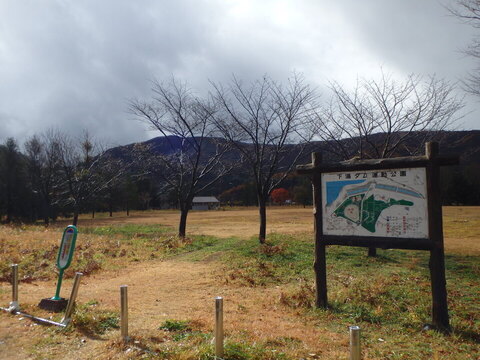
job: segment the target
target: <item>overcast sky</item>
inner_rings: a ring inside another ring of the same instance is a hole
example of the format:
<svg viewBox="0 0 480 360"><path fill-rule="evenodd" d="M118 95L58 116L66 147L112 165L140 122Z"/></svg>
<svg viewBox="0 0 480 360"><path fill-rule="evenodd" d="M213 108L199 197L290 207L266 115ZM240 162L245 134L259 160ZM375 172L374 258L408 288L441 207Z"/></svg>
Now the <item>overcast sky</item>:
<svg viewBox="0 0 480 360"><path fill-rule="evenodd" d="M329 81L336 81L346 86L352 86L358 78L376 78L381 70L399 77L412 73L437 76L456 83L476 67L475 61L461 52L479 32L448 14L443 5L449 0L290 0L169 0L108 0L76 1L0 0L0 142L11 136L22 142L29 136L53 128L75 133L86 129L110 145L125 144L144 140L158 135L127 113L127 103L130 98L149 98L152 78L167 79L173 75L186 81L199 92L206 91L209 81L226 82L234 73L238 78L249 80L267 74L278 80L284 80L294 71L303 73L308 82L322 90L322 99L328 99L326 87ZM463 129L480 129L480 98L467 96Z"/></svg>

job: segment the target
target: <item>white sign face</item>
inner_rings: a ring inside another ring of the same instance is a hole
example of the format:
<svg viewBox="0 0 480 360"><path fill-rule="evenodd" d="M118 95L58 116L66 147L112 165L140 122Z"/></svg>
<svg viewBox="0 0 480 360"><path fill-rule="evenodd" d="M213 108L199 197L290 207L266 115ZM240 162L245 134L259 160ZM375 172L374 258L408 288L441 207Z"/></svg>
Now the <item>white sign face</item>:
<svg viewBox="0 0 480 360"><path fill-rule="evenodd" d="M60 268L64 268L67 264L70 257L71 248L72 246L72 242L74 234L74 230L72 228L68 228L65 233L64 236L62 243L61 242L61 247L59 255L58 264Z"/></svg>
<svg viewBox="0 0 480 360"><path fill-rule="evenodd" d="M428 222L426 180L426 173L425 168L406 168L402 169L357 171L329 173L322 173L321 178L323 227L323 234L328 235L361 236L371 236L401 238L428 238Z"/></svg>

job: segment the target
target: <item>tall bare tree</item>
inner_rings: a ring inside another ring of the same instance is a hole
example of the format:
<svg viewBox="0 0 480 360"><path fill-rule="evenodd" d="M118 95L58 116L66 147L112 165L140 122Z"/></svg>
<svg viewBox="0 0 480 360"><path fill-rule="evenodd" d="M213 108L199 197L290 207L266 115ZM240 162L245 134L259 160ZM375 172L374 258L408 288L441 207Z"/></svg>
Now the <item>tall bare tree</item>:
<svg viewBox="0 0 480 360"><path fill-rule="evenodd" d="M41 199L42 208L41 212L43 216L45 225L49 224L50 218L54 218L55 216L52 210L52 206L55 201L55 197L57 189L60 166L60 153L61 147L59 135L57 131L50 129L39 136L35 135L28 139L24 146L28 164L28 170L30 177L30 181L33 192L39 194Z"/></svg>
<svg viewBox="0 0 480 360"><path fill-rule="evenodd" d="M463 101L454 95L454 86L445 81L431 77L427 78L411 75L400 81L394 79L390 76L383 74L380 80L360 80L351 92L337 83L331 83L332 99L329 106L314 118L315 134L328 143L324 150L332 152L340 160L347 160L353 157L366 158L384 158L398 156L406 153L412 155L422 152L426 141L436 139L442 135L442 131L451 128L459 117L458 112L463 106ZM375 255L375 249L369 249L369 255Z"/></svg>
<svg viewBox="0 0 480 360"><path fill-rule="evenodd" d="M477 29L480 29L480 0L457 0L455 4L449 4L446 9L452 14L460 19L467 24L472 26ZM480 96L480 64L476 69L470 72L464 82L464 87L467 92L475 95ZM468 55L478 59L480 59L480 37L477 35L472 41L470 45L463 51Z"/></svg>
<svg viewBox="0 0 480 360"><path fill-rule="evenodd" d="M454 94L454 86L445 81L431 77L427 78L411 75L400 81L394 80L391 76L383 74L380 80L360 80L351 92L346 89L338 83L331 83L332 99L328 107L314 118L314 130L321 140L328 141L328 150L345 160L355 156L362 158L384 158L394 156L399 152L411 154L416 154L423 149L424 142L440 135L442 131L451 128L459 118L458 112L463 106L463 102Z"/></svg>
<svg viewBox="0 0 480 360"><path fill-rule="evenodd" d="M209 188L231 168L224 160L224 155L228 149L226 143L210 137L212 134L211 117L216 111L214 104L205 102L194 95L185 83L172 79L165 84L154 80L152 91L152 99L148 101L134 100L130 102L130 111L138 118L160 132L166 148L156 152L154 148L145 149L151 154L142 153L151 164L157 164L154 168L150 167L148 171L156 176L160 181L161 191L174 191L180 210L180 217L178 231L179 237L185 237L186 231L187 218L194 196Z"/></svg>
<svg viewBox="0 0 480 360"><path fill-rule="evenodd" d="M259 241L263 244L266 239L266 207L269 196L273 189L279 186L291 171L304 152L311 135L305 133L305 124L315 107L315 93L304 81L301 77L294 75L288 82L286 87L266 77L247 85L234 78L226 88L218 84L212 84L214 89L212 97L221 110L212 115L219 133L234 147L241 153L244 161L249 168L255 184L256 188L260 222L259 227Z"/></svg>
<svg viewBox="0 0 480 360"><path fill-rule="evenodd" d="M73 225L77 225L79 213L86 209L87 205L91 202L109 186L113 182L118 180L123 174L124 167L117 161L113 160L101 145L92 140L88 132L84 132L83 137L76 139L64 134L59 135L60 151L61 176L62 182L60 188L62 191L59 195L59 199L63 204L72 206L73 210ZM110 171L111 176L107 178L101 174L103 170L109 167L114 167L116 171Z"/></svg>
<svg viewBox="0 0 480 360"><path fill-rule="evenodd" d="M26 200L24 197L26 192L25 179L25 160L18 147L16 140L13 138L8 138L4 144L0 144L0 220L2 213L6 213L6 223L10 223L17 218L24 218L25 213L24 209Z"/></svg>

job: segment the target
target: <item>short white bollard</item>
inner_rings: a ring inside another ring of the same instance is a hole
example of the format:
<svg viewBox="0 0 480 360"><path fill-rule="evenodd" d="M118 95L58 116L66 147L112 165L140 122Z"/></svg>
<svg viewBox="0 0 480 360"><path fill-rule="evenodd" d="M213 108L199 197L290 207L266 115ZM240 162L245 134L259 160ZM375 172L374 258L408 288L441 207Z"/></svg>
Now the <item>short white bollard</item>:
<svg viewBox="0 0 480 360"><path fill-rule="evenodd" d="M350 360L361 360L361 356L360 337L360 327L358 326L351 326L349 327L350 333Z"/></svg>
<svg viewBox="0 0 480 360"><path fill-rule="evenodd" d="M224 354L224 341L223 318L223 297L216 297L215 300L215 359L219 359L223 358Z"/></svg>
<svg viewBox="0 0 480 360"><path fill-rule="evenodd" d="M120 285L121 305L121 335L124 342L128 342L129 341L128 332L128 297L127 292L128 286L126 285L122 285L121 287Z"/></svg>
<svg viewBox="0 0 480 360"><path fill-rule="evenodd" d="M11 265L12 271L12 300L9 305L8 311L12 313L16 313L14 312L19 311L18 294L18 264L13 264Z"/></svg>

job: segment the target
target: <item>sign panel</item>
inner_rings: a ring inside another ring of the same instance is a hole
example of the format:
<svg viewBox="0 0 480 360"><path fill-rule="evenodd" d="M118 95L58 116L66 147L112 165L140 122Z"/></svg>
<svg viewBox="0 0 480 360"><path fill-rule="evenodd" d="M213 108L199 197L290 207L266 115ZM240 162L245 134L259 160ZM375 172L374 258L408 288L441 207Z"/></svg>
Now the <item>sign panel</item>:
<svg viewBox="0 0 480 360"><path fill-rule="evenodd" d="M77 230L75 226L69 225L64 231L62 238L60 247L57 259L57 267L62 270L66 269L70 265L72 258L74 250L76 237L77 235Z"/></svg>
<svg viewBox="0 0 480 360"><path fill-rule="evenodd" d="M393 238L428 238L428 215L426 181L426 168L402 168L394 169L322 173L321 177L322 199L323 234L328 235L392 237Z"/></svg>

